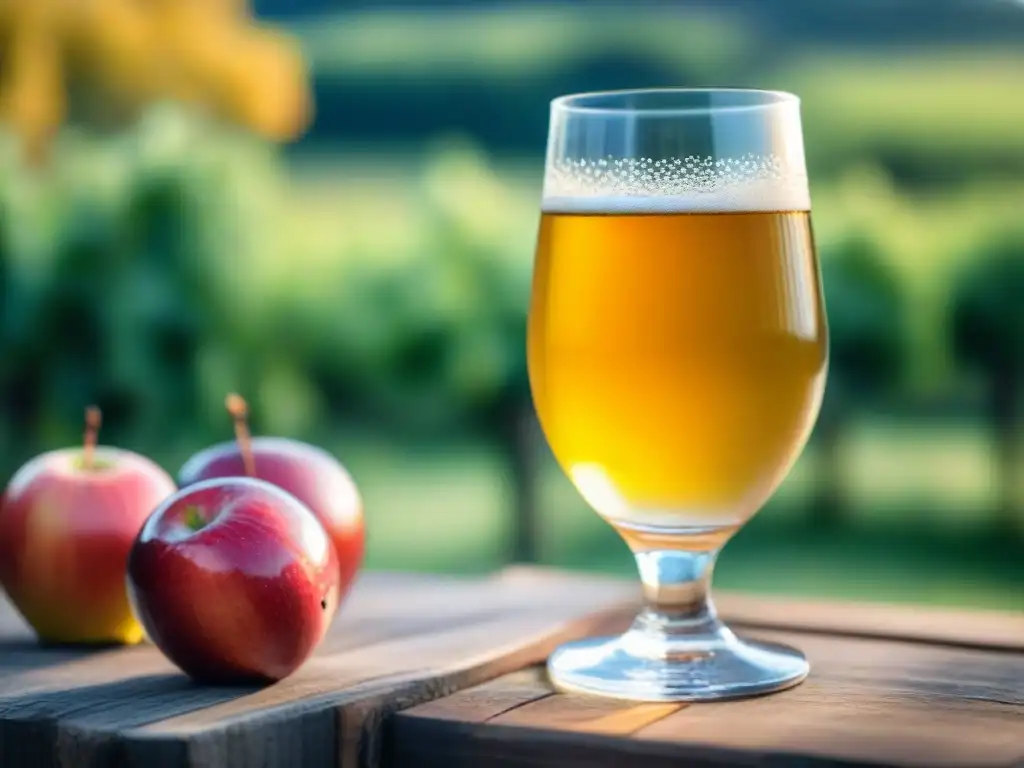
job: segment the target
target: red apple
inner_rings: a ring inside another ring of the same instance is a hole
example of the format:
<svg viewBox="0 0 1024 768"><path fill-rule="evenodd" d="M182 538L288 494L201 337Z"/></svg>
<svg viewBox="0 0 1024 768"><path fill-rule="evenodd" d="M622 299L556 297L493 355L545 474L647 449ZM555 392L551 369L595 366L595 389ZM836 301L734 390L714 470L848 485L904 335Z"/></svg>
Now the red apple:
<svg viewBox="0 0 1024 768"><path fill-rule="evenodd" d="M276 681L294 672L320 643L337 609L339 589L336 555L325 530L312 513L296 498L272 484L252 478L227 478L202 482L179 492L158 507L141 530L127 561L129 592L136 612L152 641L184 672L200 682L225 684Z"/></svg>
<svg viewBox="0 0 1024 768"><path fill-rule="evenodd" d="M291 493L313 511L327 531L338 556L341 592L343 596L348 592L363 561L365 546L365 528L362 499L353 478L340 462L321 448L291 439L275 437L250 437L245 423L246 409L244 401L236 395L228 397L228 408L235 420L238 440L213 446L198 453L188 460L179 473L179 486L186 487L208 479L223 477L253 476L271 483Z"/></svg>
<svg viewBox="0 0 1024 768"><path fill-rule="evenodd" d="M91 408L85 446L49 452L30 460L13 476L0 502L0 580L12 602L44 643L136 643L143 638L142 628L131 614L124 576L129 549L148 516L158 504L176 491L173 480L165 471L144 456L116 448L95 446L100 414Z"/></svg>

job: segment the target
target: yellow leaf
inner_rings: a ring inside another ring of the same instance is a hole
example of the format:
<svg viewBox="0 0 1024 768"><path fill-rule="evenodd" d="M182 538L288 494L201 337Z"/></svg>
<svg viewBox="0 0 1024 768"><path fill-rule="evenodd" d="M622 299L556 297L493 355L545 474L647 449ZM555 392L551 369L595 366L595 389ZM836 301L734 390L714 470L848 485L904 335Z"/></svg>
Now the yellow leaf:
<svg viewBox="0 0 1024 768"><path fill-rule="evenodd" d="M313 110L307 78L307 66L294 42L284 34L253 24L248 0L57 0L0 0L0 115L35 150L45 146L66 117L67 76L73 73L76 88L133 109L149 101L172 99L200 104L270 139L283 142L298 137L308 126Z"/></svg>
<svg viewBox="0 0 1024 768"><path fill-rule="evenodd" d="M21 135L31 156L38 159L64 118L65 103L59 47L48 31L36 29L15 39L8 53L2 95L0 99L0 116Z"/></svg>
<svg viewBox="0 0 1024 768"><path fill-rule="evenodd" d="M306 78L306 64L297 46L288 38L269 30L254 30L242 41L237 50L239 57L227 72L227 84L230 91L225 98L234 117L252 129L270 139L284 141L295 139L307 128L312 118L312 100Z"/></svg>

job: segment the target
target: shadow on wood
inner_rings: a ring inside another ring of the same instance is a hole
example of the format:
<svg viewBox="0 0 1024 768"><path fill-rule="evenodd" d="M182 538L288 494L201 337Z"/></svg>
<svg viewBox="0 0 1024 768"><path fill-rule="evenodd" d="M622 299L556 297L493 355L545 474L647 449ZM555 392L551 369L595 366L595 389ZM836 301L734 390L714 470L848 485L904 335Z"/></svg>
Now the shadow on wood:
<svg viewBox="0 0 1024 768"><path fill-rule="evenodd" d="M85 658L116 651L114 647L83 648L67 647L43 647L34 639L0 639L0 669L7 673L35 670L58 665Z"/></svg>
<svg viewBox="0 0 1024 768"><path fill-rule="evenodd" d="M57 682L51 686L39 679L42 691L28 679L23 691L12 695L0 689L0 765L72 766L85 768L92 765L115 765L119 747L118 734L167 717L196 711L250 693L247 688L214 688L197 686L179 673L136 676L109 683L80 685Z"/></svg>

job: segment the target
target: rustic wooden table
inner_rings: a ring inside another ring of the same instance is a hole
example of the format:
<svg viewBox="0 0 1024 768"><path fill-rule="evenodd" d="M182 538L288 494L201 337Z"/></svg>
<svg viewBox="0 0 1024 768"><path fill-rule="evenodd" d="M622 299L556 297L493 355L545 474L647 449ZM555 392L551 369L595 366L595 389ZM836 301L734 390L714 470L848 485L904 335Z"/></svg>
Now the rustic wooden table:
<svg viewBox="0 0 1024 768"><path fill-rule="evenodd" d="M694 705L635 704L554 693L539 666L556 643L595 632L621 629L634 611L637 589L632 583L529 569L513 569L483 580L380 574L366 575L319 653L291 679L264 689L200 688L189 683L152 647L89 651L40 648L11 610L0 602L0 767L120 768L392 766L396 768L558 766L853 766L1024 766L1024 616L800 602L719 595L719 609L735 625L755 635L785 640L803 648L814 662L811 678L798 688L772 696L729 703Z"/></svg>

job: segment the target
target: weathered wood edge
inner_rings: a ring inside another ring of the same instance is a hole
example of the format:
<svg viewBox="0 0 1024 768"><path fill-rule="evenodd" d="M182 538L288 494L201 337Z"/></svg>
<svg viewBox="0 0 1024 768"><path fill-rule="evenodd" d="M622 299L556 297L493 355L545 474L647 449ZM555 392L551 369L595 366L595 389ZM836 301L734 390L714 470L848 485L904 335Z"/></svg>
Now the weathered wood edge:
<svg viewBox="0 0 1024 768"><path fill-rule="evenodd" d="M616 589L590 594L573 581L564 617L546 628L542 622L519 640L483 650L477 645L472 657L447 663L430 676L419 670L373 677L353 685L220 720L191 733L147 733L147 726L83 728L51 720L37 724L16 721L0 735L4 754L19 765L69 765L80 768L116 765L120 768L179 768L186 766L221 766L231 768L253 765L292 766L287 746L300 740L303 765L377 765L380 751L380 725L391 712L444 696L462 688L471 687L541 661L560 643L599 631L608 614L600 608L611 604L610 614L616 622L635 597L627 582L619 581ZM23 751L28 745L19 736L27 728L38 736L29 741L54 743L53 753L32 756ZM427 636L448 635L453 643L464 629L458 623ZM495 641L500 641L503 621L492 622ZM593 613L573 612L571 605L594 606ZM501 580L500 571L484 581ZM514 585L521 595L533 592Z"/></svg>
<svg viewBox="0 0 1024 768"><path fill-rule="evenodd" d="M552 635L539 643L503 657L499 665L463 670L434 680L429 691L422 691L422 685L412 684L406 685L386 694L363 700L354 706L338 709L342 766L357 765L361 768L377 768L388 764L390 758L387 753L394 743L392 736L393 714L499 678L503 676L544 662L553 650L566 640ZM575 622L565 634L580 637L606 632L621 625L624 610L620 607L591 615Z"/></svg>
<svg viewBox="0 0 1024 768"><path fill-rule="evenodd" d="M1024 649L1024 616L980 611L948 611L899 606L832 603L724 594L718 599L723 615L736 625L773 629L944 644L972 648L1015 651ZM609 600L615 607L567 625L535 645L512 654L489 666L486 662L437 677L426 685L422 679L394 681L395 689L361 698L359 688L339 690L306 702L295 716L323 735L326 727L333 731L336 718L341 765L377 766L384 751L390 714L512 672L543 660L554 647L575 635L614 631L628 619L633 607L624 607L622 601ZM130 764L155 768L159 765L182 765L178 762L151 760L158 742L176 754L192 764L202 764L203 744L212 742L226 730L235 737L224 743L243 743L245 730L268 727L287 705L236 721L227 720L196 739L162 737L138 740ZM515 567L495 575L496 579L538 579L538 585L554 577L593 585L596 591L615 585L620 589L631 580L529 567ZM978 633L982 627L995 627L995 641ZM230 765L248 765L231 758ZM97 753L112 754L101 748Z"/></svg>
<svg viewBox="0 0 1024 768"><path fill-rule="evenodd" d="M150 735L128 732L128 740L113 742L114 734L99 734L110 738L108 755L116 756L118 768L178 768L186 766L248 767L251 763L241 758L253 731L282 728L281 711L291 710L287 731L293 732L295 720L301 722L301 731L311 735L304 743L308 747L333 732L335 744L332 754L319 750L343 768L376 768L381 765L391 715L401 710L441 698L460 690L482 684L516 671L542 662L556 646L570 639L604 630L610 622L620 623L622 612L620 608L578 619L511 653L498 654L469 666L454 669L426 680L414 674L396 676L386 681L389 685L386 691L380 691L380 678L303 701L299 710L295 702L236 719L226 719L199 733L182 736Z"/></svg>
<svg viewBox="0 0 1024 768"><path fill-rule="evenodd" d="M394 751L381 768L392 768L399 765L414 765L418 768L475 768L497 764L504 768L580 768L597 765L607 765L609 756L622 751L623 742L620 738L591 733L549 731L527 727L484 723L445 722L441 730L436 720L404 718L393 729ZM643 768L736 768L740 766L799 766L803 768L901 768L908 763L881 763L778 750L757 750L691 743L685 745L655 741L629 741L629 752L616 757L613 765L632 766L637 758L643 758ZM942 768L980 768L975 763L956 766L947 765ZM999 768L1020 768L1016 763Z"/></svg>

